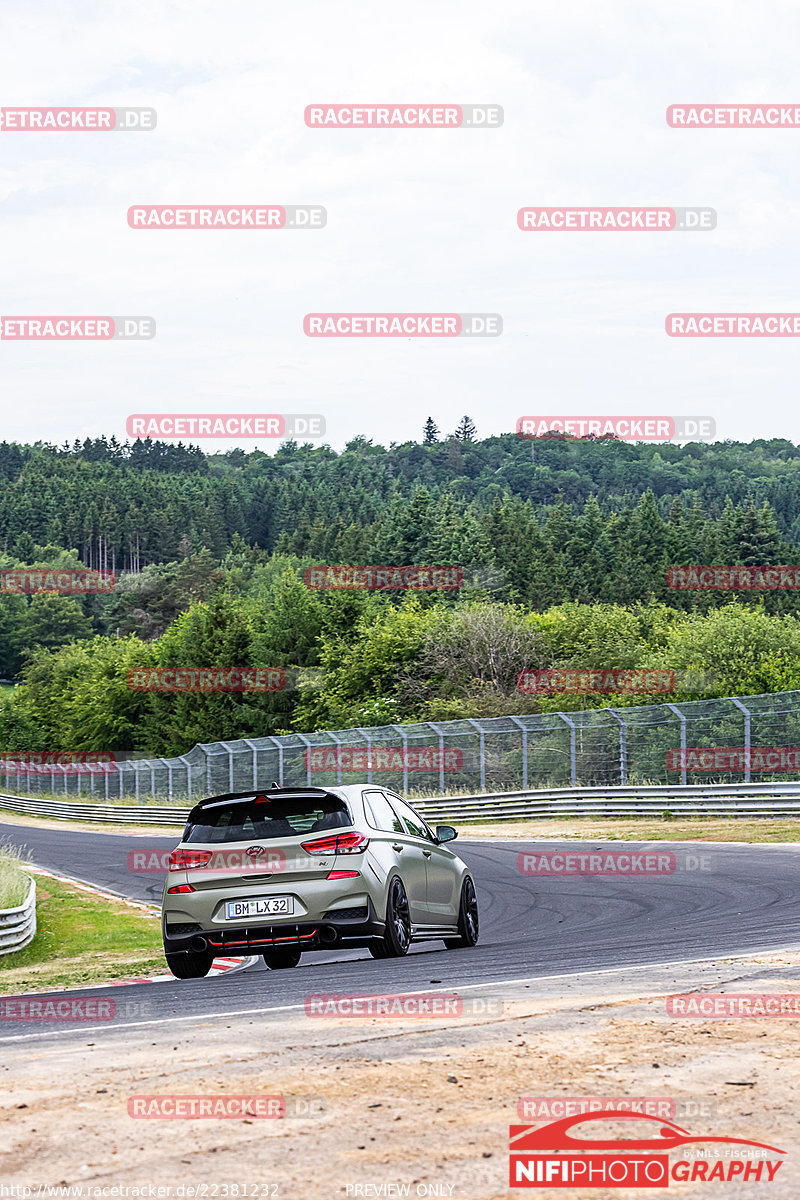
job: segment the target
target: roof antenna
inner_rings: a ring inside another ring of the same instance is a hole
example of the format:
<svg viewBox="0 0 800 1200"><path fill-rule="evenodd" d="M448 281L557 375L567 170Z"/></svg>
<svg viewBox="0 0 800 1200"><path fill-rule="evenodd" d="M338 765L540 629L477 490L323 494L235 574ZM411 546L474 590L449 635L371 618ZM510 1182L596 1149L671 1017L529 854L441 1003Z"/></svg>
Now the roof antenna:
<svg viewBox="0 0 800 1200"><path fill-rule="evenodd" d="M271 790L279 790L280 786L278 782L274 780L272 786Z"/></svg>

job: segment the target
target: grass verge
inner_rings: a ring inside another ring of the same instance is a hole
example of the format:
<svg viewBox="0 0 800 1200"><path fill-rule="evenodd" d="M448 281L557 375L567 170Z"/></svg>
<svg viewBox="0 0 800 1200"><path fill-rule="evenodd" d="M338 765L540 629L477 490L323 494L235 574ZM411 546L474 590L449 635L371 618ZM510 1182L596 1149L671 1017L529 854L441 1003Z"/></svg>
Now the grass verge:
<svg viewBox="0 0 800 1200"><path fill-rule="evenodd" d="M0 910L15 908L24 904L29 891L30 883L29 877L24 873L21 849L8 843L0 842Z"/></svg>
<svg viewBox="0 0 800 1200"><path fill-rule="evenodd" d="M0 956L0 994L17 994L62 987L94 984L141 975L164 974L167 970L163 955L159 916L76 888L65 882L37 874L37 935L29 946L11 955Z"/></svg>
<svg viewBox="0 0 800 1200"><path fill-rule="evenodd" d="M658 819L648 816L637 818L579 818L569 817L497 822L458 822L458 828L463 839L472 836L510 839L551 840L614 840L639 842L660 841L679 841L761 843L800 843L800 818L739 818L710 817Z"/></svg>

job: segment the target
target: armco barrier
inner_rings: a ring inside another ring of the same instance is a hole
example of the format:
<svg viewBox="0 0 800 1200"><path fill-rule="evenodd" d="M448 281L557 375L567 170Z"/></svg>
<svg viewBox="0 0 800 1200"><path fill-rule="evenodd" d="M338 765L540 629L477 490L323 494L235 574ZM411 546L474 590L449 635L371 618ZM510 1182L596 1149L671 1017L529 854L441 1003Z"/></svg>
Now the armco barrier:
<svg viewBox="0 0 800 1200"><path fill-rule="evenodd" d="M666 812L684 816L713 815L748 817L800 816L800 780L776 783L624 787L620 786L554 789L414 799L413 804L429 822L451 822L517 820L537 818L603 816L660 816ZM182 827L190 809L180 806L126 806L32 799L0 794L0 808L19 813L60 819Z"/></svg>
<svg viewBox="0 0 800 1200"><path fill-rule="evenodd" d="M0 808L23 814L61 819L119 823L176 826L182 827L189 812L189 807L171 806L151 806L115 805L33 799L0 793Z"/></svg>
<svg viewBox="0 0 800 1200"><path fill-rule="evenodd" d="M31 878L29 891L25 902L16 908L0 909L0 956L22 949L32 941L36 933L36 890L35 881Z"/></svg>

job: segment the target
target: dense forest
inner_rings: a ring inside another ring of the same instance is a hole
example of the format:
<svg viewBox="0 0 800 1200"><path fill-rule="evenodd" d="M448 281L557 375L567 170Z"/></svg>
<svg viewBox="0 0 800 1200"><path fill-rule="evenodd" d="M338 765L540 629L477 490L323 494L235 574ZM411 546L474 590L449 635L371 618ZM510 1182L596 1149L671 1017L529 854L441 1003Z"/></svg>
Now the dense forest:
<svg viewBox="0 0 800 1200"><path fill-rule="evenodd" d="M715 671L714 695L783 690L800 686L800 607L795 593L678 592L667 588L667 567L688 564L800 564L800 448L782 440L678 446L500 436L480 441L466 418L457 434L441 440L431 420L421 442L383 447L357 437L343 451L285 442L273 455L237 450L211 457L191 446L98 439L62 446L0 444L0 566L69 565L115 570L118 584L110 596L0 595L0 675L20 683L0 708L0 742L8 749L72 748L183 752L196 741L319 728L609 704L608 695L538 696L520 694L516 678L523 669L571 665L602 667L653 666ZM151 665L291 667L292 686L278 694L167 694L134 692L127 685L128 670ZM454 565L463 569L465 585L457 591L433 593L312 591L302 583L305 569L321 563ZM653 698L615 695L613 703L643 703Z"/></svg>
<svg viewBox="0 0 800 1200"><path fill-rule="evenodd" d="M748 530L734 528L734 514L750 508L765 514L765 524L753 532L773 545L800 546L800 448L782 440L684 445L623 443L612 440L523 439L511 434L476 441L470 424L462 422L459 433L439 442L432 422L425 442L382 447L357 437L339 455L327 446L285 443L273 454L239 449L208 457L196 448L148 441L129 444L100 438L64 447L0 445L0 546L19 560L29 561L36 545L75 549L86 566L108 565L122 571L175 560L204 546L218 559L230 548L234 535L261 549L348 561L420 561L419 555L482 563L490 559L496 524L520 526L520 542L533 536L533 517L543 537L561 544L564 534L580 541L588 528L602 527L613 547L625 539L630 526L635 537L655 536L651 557L665 548L692 557L733 550ZM650 493L652 502L633 520L639 501ZM518 555L512 552L506 565L513 571Z"/></svg>

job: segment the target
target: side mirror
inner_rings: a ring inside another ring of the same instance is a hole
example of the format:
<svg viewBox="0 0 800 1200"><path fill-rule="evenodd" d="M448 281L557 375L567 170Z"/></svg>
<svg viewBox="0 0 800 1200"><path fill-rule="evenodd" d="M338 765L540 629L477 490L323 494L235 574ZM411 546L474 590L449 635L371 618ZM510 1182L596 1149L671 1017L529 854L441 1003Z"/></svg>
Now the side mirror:
<svg viewBox="0 0 800 1200"><path fill-rule="evenodd" d="M450 826L444 825L436 825L436 836L437 842L442 843L454 840L459 835L456 829Z"/></svg>

